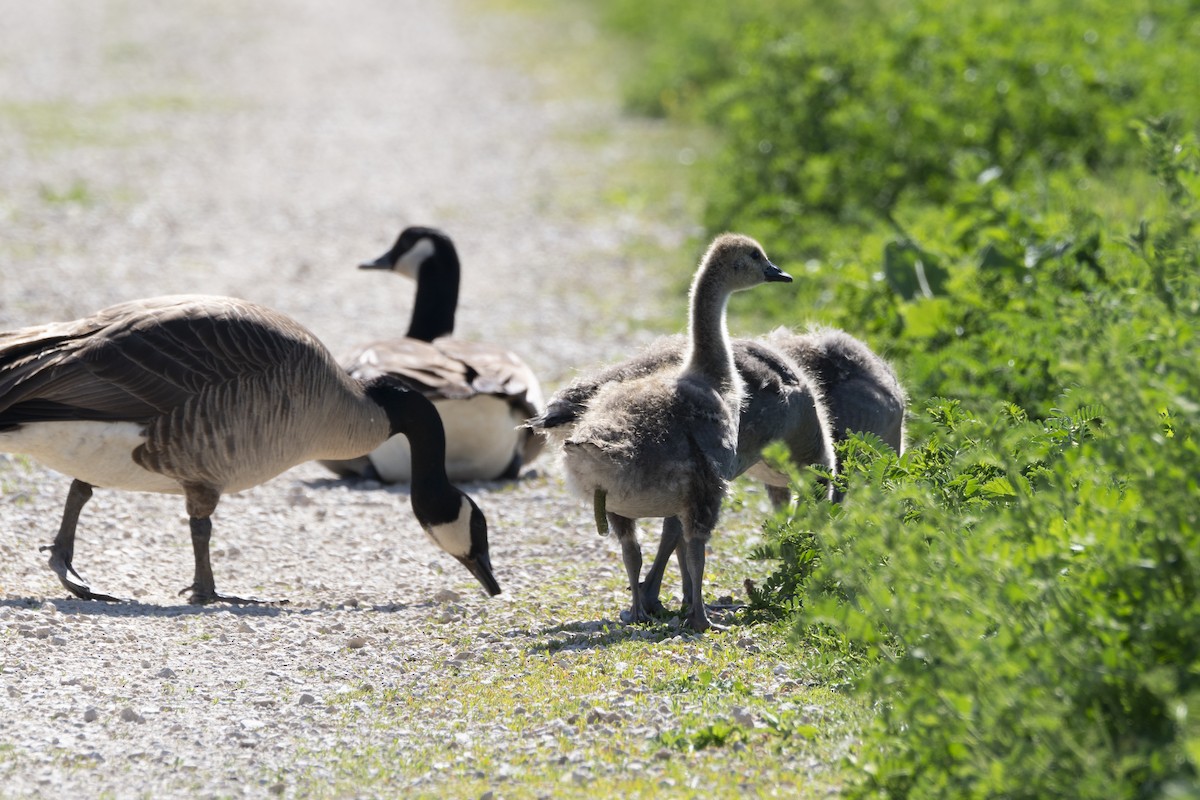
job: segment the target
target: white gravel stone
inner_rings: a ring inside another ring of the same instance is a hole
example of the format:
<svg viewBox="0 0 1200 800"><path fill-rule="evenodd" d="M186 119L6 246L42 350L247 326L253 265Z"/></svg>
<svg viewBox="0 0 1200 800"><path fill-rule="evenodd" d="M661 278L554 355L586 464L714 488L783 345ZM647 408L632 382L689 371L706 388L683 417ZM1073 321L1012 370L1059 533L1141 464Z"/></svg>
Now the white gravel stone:
<svg viewBox="0 0 1200 800"><path fill-rule="evenodd" d="M358 272L355 265L384 251L405 224L438 224L454 237L464 266L457 334L509 343L542 376L547 394L576 374L656 336L663 271L628 255L646 241L679 244L690 233L683 213L668 227L606 205L601 189L622 151L620 134L602 147L580 141L616 129L613 98L548 98L531 74L499 61L492 20L473 4L387 0L160 3L152 0L0 0L0 330L78 317L127 298L187 292L226 294L261 302L296 316L339 354L370 339L401 335L407 324L414 288L401 278ZM287 599L287 605L196 608L185 602L194 564L181 497L97 490L80 518L74 565L95 590L137 601L110 605L69 598L39 551L57 532L69 481L23 457L0 454L0 717L6 749L0 772L4 796L293 796L296 774L335 781L321 755L422 740L426 729L480 723L482 711L446 701L433 719L407 719L382 692L435 695L442 670L480 671L484 653L509 653L515 670L534 645L602 636L604 625L586 624L582 633L542 634L570 623L555 595L589 587L552 588L560 560L596 565L605 581L620 574L616 544L593 534L590 510L566 495L559 466L543 458L517 483L464 485L490 519L491 560L504 594L490 600L464 568L433 545L413 519L407 488L348 484L307 463L259 487L223 498L214 518L211 560L220 592ZM598 721L619 725L623 711L612 704ZM521 768L500 764L495 774L511 780ZM372 703L347 702L374 685ZM565 725L544 732L549 739L575 732ZM519 677L479 676L502 687ZM344 721L358 708L362 724Z"/></svg>

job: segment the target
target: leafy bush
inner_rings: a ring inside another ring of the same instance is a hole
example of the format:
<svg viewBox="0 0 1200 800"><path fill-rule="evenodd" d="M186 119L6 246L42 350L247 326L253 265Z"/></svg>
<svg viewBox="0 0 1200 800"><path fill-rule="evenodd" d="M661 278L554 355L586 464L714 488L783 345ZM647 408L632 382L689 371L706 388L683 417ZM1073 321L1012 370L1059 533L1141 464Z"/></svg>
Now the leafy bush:
<svg viewBox="0 0 1200 800"><path fill-rule="evenodd" d="M945 797L1196 797L1200 759L1200 361L1196 327L1200 314L1200 151L1200 24L1195 1L1125 5L1099 0L974 4L935 0L854 0L829 6L780 0L754 4L608 1L607 20L640 43L631 97L635 107L712 123L724 141L705 223L757 234L775 257L807 258L792 302L754 297L755 311L791 325L812 317L862 335L891 357L913 398L944 398L916 404L907 453L898 457L864 438L845 447L848 502L837 508L809 499L769 526L764 555L778 568L751 596L757 611L796 614L801 635L836 652L837 681L850 674L880 709L859 753L858 796Z"/></svg>
<svg viewBox="0 0 1200 800"><path fill-rule="evenodd" d="M1193 3L1182 0L1147 7L1102 0L1027 0L1021 3L958 3L951 0L869 0L825 6L803 2L638 3L634 0L610 0L609 23L641 40L647 53L634 71L634 108L706 115L726 136L723 190L711 198L710 228L723 228L752 221L787 240L789 228L805 228L815 212L852 222L864 215L891 214L907 195L939 203L950 197L961 164L976 164L1013 186L1025 173L1078 167L1092 169L1126 163L1133 140L1128 120L1181 110L1195 126L1200 98L1200 31Z"/></svg>
<svg viewBox="0 0 1200 800"><path fill-rule="evenodd" d="M882 702L859 759L865 779L857 794L914 797L1155 797L1169 786L1200 790L1195 771L1200 755L1200 538L1197 525L1200 466L1200 418L1193 412L1166 425L1157 413L1140 408L1136 395L1098 418L1092 410L1033 423L1011 406L991 420L961 416L952 401L931 404L932 437L902 457L852 455L853 504L822 527L821 564L812 586L836 586L836 592L816 591L804 620L830 625L879 656L859 685ZM1112 418L1127 423L1110 430Z"/></svg>

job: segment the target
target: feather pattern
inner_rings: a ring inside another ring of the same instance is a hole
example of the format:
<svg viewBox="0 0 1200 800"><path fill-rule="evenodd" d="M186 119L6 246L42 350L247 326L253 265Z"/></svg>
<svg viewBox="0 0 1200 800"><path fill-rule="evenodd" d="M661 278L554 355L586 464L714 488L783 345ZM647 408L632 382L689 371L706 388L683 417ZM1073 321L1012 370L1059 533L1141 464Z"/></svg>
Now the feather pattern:
<svg viewBox="0 0 1200 800"><path fill-rule="evenodd" d="M411 499L423 528L438 531L437 542L470 549L453 552L493 594L499 591L487 558L486 521L471 500L449 484L444 467L444 433L433 405L418 393L385 383L353 380L309 331L284 314L234 298L183 295L134 301L113 306L84 319L0 333L0 451L27 453L74 479L50 562L66 589L83 598L112 600L71 579L78 576L71 565L78 514L96 486L185 495L197 561L191 602L250 602L216 594L208 555L211 515L223 493L248 489L307 459L359 457L398 432L411 437L420 486L415 481Z"/></svg>
<svg viewBox="0 0 1200 800"><path fill-rule="evenodd" d="M384 377L419 391L435 403L447 426L447 468L452 478L462 480L488 480L517 477L522 466L531 463L542 451L545 438L522 424L542 411L543 399L539 383L531 369L511 351L492 343L463 340L453 337L461 268L455 246L445 233L434 228L414 227L404 229L391 249L376 260L362 264L361 268L394 272L416 279L418 289L406 338L377 341L355 350L343 363L352 376L361 379ZM391 439L364 458L351 461L326 460L321 463L340 475L376 477L386 482L407 482L411 479L410 456L404 439Z"/></svg>
<svg viewBox="0 0 1200 800"><path fill-rule="evenodd" d="M700 596L705 544L715 526L728 481L738 472L739 421L745 397L726 330L725 311L730 293L770 281L792 280L769 261L756 241L734 233L719 236L708 249L695 275L689 297L689 326L681 365L675 368L618 371L619 379L598 383L591 395L571 390L551 400L549 412L553 425L535 419L532 426L553 430L562 450L569 488L603 506L611 527L616 531L633 591L633 603L626 617L633 622L646 619L638 588L642 560L633 521L641 517L679 517L682 523L695 596L688 622L699 631L710 627Z"/></svg>

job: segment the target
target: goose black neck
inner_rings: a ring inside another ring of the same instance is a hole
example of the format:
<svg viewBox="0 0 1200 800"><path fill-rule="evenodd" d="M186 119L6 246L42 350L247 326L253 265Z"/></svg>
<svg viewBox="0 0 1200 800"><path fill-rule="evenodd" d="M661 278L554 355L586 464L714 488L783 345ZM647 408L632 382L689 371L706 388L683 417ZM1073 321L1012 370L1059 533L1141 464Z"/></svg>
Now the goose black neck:
<svg viewBox="0 0 1200 800"><path fill-rule="evenodd" d="M460 263L454 246L448 237L434 237L434 252L421 265L418 272L416 297L407 337L424 341L430 341L453 333L460 281Z"/></svg>
<svg viewBox="0 0 1200 800"><path fill-rule="evenodd" d="M434 405L419 392L398 385L385 378L377 378L365 386L366 394L384 410L388 417L392 436L403 435L408 439L412 465L412 483L414 502L419 494L431 497L452 495L457 503L458 492L450 484L445 468L446 443L443 423Z"/></svg>

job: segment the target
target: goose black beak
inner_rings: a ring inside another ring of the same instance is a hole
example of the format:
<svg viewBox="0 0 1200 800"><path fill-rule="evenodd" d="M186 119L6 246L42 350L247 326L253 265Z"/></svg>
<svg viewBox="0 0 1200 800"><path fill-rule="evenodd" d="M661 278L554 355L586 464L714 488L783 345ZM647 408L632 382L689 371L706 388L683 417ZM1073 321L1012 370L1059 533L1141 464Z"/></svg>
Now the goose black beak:
<svg viewBox="0 0 1200 800"><path fill-rule="evenodd" d="M768 261L765 276L766 282L793 282L793 277L784 272L778 267Z"/></svg>
<svg viewBox="0 0 1200 800"><path fill-rule="evenodd" d="M483 586L490 596L495 596L502 591L492 572L489 555L484 554L476 557L456 557Z"/></svg>
<svg viewBox="0 0 1200 800"><path fill-rule="evenodd" d="M383 270L389 270L393 269L393 264L391 258L391 253L389 252L372 261L361 262L358 266L359 269Z"/></svg>

